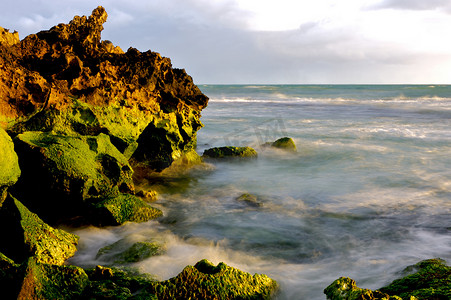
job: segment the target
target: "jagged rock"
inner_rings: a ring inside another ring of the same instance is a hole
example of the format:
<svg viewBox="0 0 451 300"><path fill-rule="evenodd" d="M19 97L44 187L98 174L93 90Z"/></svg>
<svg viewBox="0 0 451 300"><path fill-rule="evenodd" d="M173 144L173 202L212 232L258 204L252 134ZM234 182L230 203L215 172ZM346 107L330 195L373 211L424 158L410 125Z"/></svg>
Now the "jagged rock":
<svg viewBox="0 0 451 300"><path fill-rule="evenodd" d="M78 236L72 234L59 229L55 229L46 224L35 214L31 212L19 201L11 196L8 196L4 202L4 204L0 209L0 226L2 229L0 232L0 252L1 252L16 262L21 263L29 257L34 257L37 262L59 265L63 264L65 260L74 255L78 241Z"/></svg>
<svg viewBox="0 0 451 300"><path fill-rule="evenodd" d="M108 41L101 41L101 32L108 15L102 7L97 7L89 17L76 17L68 24L60 24L48 30L28 36L18 43L0 43L0 125L17 135L27 131L51 131L58 134L69 135L78 134L87 135L108 134L114 144L129 158L137 151L133 158L133 163L146 163L152 168L159 171L167 167L186 153L193 150L196 144L196 132L202 125L199 119L201 110L206 107L208 99L198 88L184 70L173 68L169 59L151 51L143 52L131 48L125 53ZM155 142L161 143L155 149Z"/></svg>
<svg viewBox="0 0 451 300"><path fill-rule="evenodd" d="M17 136L14 140L17 152L20 158L19 163L23 171L20 179L14 187L14 192L20 199L24 199L25 203L48 222L53 222L83 215L86 211L88 204L101 202L108 198L119 196L122 192L133 192L134 188L132 177L133 171L127 160L111 143L109 136L102 134L95 136L66 136L40 132L27 132Z"/></svg>
<svg viewBox="0 0 451 300"><path fill-rule="evenodd" d="M258 156L257 152L252 148L250 147L240 147L226 146L224 147L217 147L208 149L204 151L203 156L203 157L214 158L238 157L242 157L241 158L245 157L254 158Z"/></svg>
<svg viewBox="0 0 451 300"><path fill-rule="evenodd" d="M15 183L18 179L21 173L18 162L18 158L14 150L14 145L11 139L7 133L0 127L0 208L7 194L7 188Z"/></svg>

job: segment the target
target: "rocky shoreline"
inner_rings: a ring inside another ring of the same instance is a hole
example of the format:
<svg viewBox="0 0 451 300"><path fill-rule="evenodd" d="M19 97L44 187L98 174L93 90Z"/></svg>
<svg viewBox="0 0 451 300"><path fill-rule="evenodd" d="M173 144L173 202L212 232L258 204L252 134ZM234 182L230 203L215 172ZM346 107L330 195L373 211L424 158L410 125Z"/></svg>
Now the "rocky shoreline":
<svg viewBox="0 0 451 300"><path fill-rule="evenodd" d="M146 222L161 216L162 212L151 205L156 191L137 189L135 185L138 180L166 173L176 174L207 159L255 159L258 155L253 148L228 146L206 150L202 158L196 153L196 132L202 127L201 112L208 104L208 100L185 71L173 68L169 59L151 51L143 52L130 48L125 52L108 41L101 41L101 34L108 15L102 7L97 7L89 17L76 15L71 22L19 39L18 35L0 27L0 225L0 283L5 299L272 299L278 290L277 282L265 275L252 275L221 263L215 266L206 259L187 267L176 277L163 281L156 280L149 274L106 266L85 269L67 264L66 260L76 253L79 237L58 228L62 225L75 227L87 225L102 226L119 226L127 222ZM358 288L352 279L340 278L324 290L329 299L401 299L448 299L451 272L442 260L428 260L411 269L415 272L379 291ZM118 252L113 250L121 247L120 241L99 250L98 255L114 256L118 262L136 262L161 253L163 246L151 241L138 242ZM289 137L263 145L295 152L297 147ZM237 199L253 207L261 205L255 195L244 194Z"/></svg>

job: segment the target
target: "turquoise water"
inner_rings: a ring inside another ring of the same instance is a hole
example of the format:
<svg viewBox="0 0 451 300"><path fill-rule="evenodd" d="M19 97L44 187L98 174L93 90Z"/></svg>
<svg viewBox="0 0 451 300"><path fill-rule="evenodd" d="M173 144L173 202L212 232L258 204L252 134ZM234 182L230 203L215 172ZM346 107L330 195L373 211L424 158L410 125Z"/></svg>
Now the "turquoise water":
<svg viewBox="0 0 451 300"><path fill-rule="evenodd" d="M118 228L87 228L77 232L81 237L81 249L72 262L83 265L106 263L95 259L95 254L99 248L125 237L133 241L152 237L168 245L166 254L143 261L135 266L166 279L179 273L186 266L206 257L216 263L221 261L251 273L264 273L279 281L281 288L279 299L326 299L322 290L341 275L355 278L360 287L378 288L398 277L402 269L423 259L435 257L451 260L451 86L385 85L295 85L256 86L236 85L200 85L201 90L210 97L209 105L202 113L203 128L198 132L198 153L209 147L228 145L253 146L259 153L258 160L242 161L211 161L183 176L159 184L160 198L155 204L165 212L162 219L143 224L131 224ZM299 151L295 154L263 148L260 144L288 135L295 140ZM261 206L254 206L236 200L243 192L256 195Z"/></svg>

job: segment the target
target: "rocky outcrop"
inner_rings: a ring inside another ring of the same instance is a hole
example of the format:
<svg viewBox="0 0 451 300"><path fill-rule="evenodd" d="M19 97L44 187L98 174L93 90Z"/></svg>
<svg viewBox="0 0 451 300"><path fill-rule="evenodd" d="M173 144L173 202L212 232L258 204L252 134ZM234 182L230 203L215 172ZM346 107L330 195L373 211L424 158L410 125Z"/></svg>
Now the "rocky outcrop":
<svg viewBox="0 0 451 300"><path fill-rule="evenodd" d="M297 148L295 143L293 139L288 137L284 137L277 140L273 142L267 142L261 145L261 147L271 147L284 150L290 152L297 152Z"/></svg>
<svg viewBox="0 0 451 300"><path fill-rule="evenodd" d="M374 291L357 287L355 281L349 278L343 277L335 281L323 291L329 300L351 300L356 299L379 300L404 300L451 299L451 267L447 266L443 260L439 259L430 259L419 262L415 265L406 268L403 273L407 276L396 280L387 286Z"/></svg>
<svg viewBox="0 0 451 300"><path fill-rule="evenodd" d="M0 190L0 208L7 195L7 188L15 183L18 179L21 173L21 171L19 167L17 154L15 153L14 148L13 142L6 132L0 127Z"/></svg>
<svg viewBox="0 0 451 300"><path fill-rule="evenodd" d="M245 158L243 157L251 158L255 158L259 155L258 154L253 148L249 147L239 147L229 146L226 146L222 147L217 147L208 149L204 151L203 156L203 157L212 158L227 158L238 157Z"/></svg>
<svg viewBox="0 0 451 300"><path fill-rule="evenodd" d="M194 84L191 77L183 70L172 68L170 60L150 51L144 52L131 48L125 53L108 41L101 41L101 32L108 15L102 7L97 7L90 17L76 17L68 24L60 24L49 30L30 35L19 42L11 34L3 32L7 38L0 39L0 124L14 135L29 131L43 131L66 135L97 135L102 132L108 135L117 148L129 157L137 150L133 158L134 163L143 162L155 170L163 170L196 146L196 132L202 125L200 121L200 112L207 104L208 99Z"/></svg>

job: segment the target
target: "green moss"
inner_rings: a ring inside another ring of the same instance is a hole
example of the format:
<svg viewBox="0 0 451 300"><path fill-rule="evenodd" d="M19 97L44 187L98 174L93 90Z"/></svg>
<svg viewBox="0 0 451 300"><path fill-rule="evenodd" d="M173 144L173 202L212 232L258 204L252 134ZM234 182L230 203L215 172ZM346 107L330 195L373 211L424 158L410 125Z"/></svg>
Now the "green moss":
<svg viewBox="0 0 451 300"><path fill-rule="evenodd" d="M277 148L287 150L292 152L296 152L297 151L296 146L293 140L294 139L292 139L288 137L285 137L281 138L272 143L271 146Z"/></svg>
<svg viewBox="0 0 451 300"><path fill-rule="evenodd" d="M28 200L26 204L49 222L53 222L72 218L86 214L86 201L101 201L106 198L116 196L123 192L134 192L133 171L127 159L116 148L111 142L109 136L102 134L95 136L66 136L40 132L27 132L17 136L15 140L17 151L21 159L20 163L23 171L23 175L18 182L15 188L15 193L22 199ZM30 200L40 198L39 202Z"/></svg>
<svg viewBox="0 0 451 300"><path fill-rule="evenodd" d="M2 186L10 186L14 184L18 179L21 173L18 162L18 157L14 150L14 145L11 139L7 133L1 128L0 129L0 190ZM2 195L0 195L0 201L1 199Z"/></svg>
<svg viewBox="0 0 451 300"><path fill-rule="evenodd" d="M210 262L206 260L202 260L194 266L188 266L177 276L166 281L153 283L149 292L157 295L158 299L271 299L278 287L277 283L273 280L265 275L261 275L257 274L253 275L228 266L222 263L215 266Z"/></svg>
<svg viewBox="0 0 451 300"><path fill-rule="evenodd" d="M341 277L335 281L324 290L324 292L329 300L363 300L361 299L370 300L394 300L397 298L392 298L387 294L385 294L379 291L372 291L368 289L363 289L356 286L356 282L352 279L345 277Z"/></svg>
<svg viewBox="0 0 451 300"><path fill-rule="evenodd" d="M46 224L35 214L31 212L19 201L9 195L0 211L0 223L3 228L9 229L0 231L0 251L17 261L21 262L28 257L34 257L39 262L60 265L75 253L79 237L59 229L55 229Z"/></svg>
<svg viewBox="0 0 451 300"><path fill-rule="evenodd" d="M94 205L95 209L94 218L103 225L119 225L128 221L135 222L145 222L158 217L162 215L162 212L158 209L152 207L137 197L129 194L120 194L119 196L107 198L101 202Z"/></svg>
<svg viewBox="0 0 451 300"><path fill-rule="evenodd" d="M243 193L245 194L240 195L236 200L244 203L250 206L255 207L262 207L263 205L262 203L258 201L258 197L254 195L247 193Z"/></svg>
<svg viewBox="0 0 451 300"><path fill-rule="evenodd" d="M153 256L160 255L165 252L165 247L157 242L136 242L130 245L130 243L126 239L122 239L112 244L99 249L95 259L99 259L108 260L114 262L114 264L122 264L138 262Z"/></svg>
<svg viewBox="0 0 451 300"><path fill-rule="evenodd" d="M226 146L224 147L217 147L208 149L204 151L203 156L204 157L215 158L236 157L247 157L254 158L258 156L257 152L252 148L250 147L240 147Z"/></svg>
<svg viewBox="0 0 451 300"><path fill-rule="evenodd" d="M81 268L74 266L59 266L39 263L34 258L30 258L26 263L25 273L21 289L18 296L18 299L79 299L83 291L89 282L87 274Z"/></svg>
<svg viewBox="0 0 451 300"><path fill-rule="evenodd" d="M394 281L386 287L380 289L389 294L398 295L404 299L408 299L413 296L420 300L427 299L451 299L451 267L447 266L443 260L439 259L431 259L423 261L405 270L408 271L417 271L413 274L408 275L403 278Z"/></svg>

